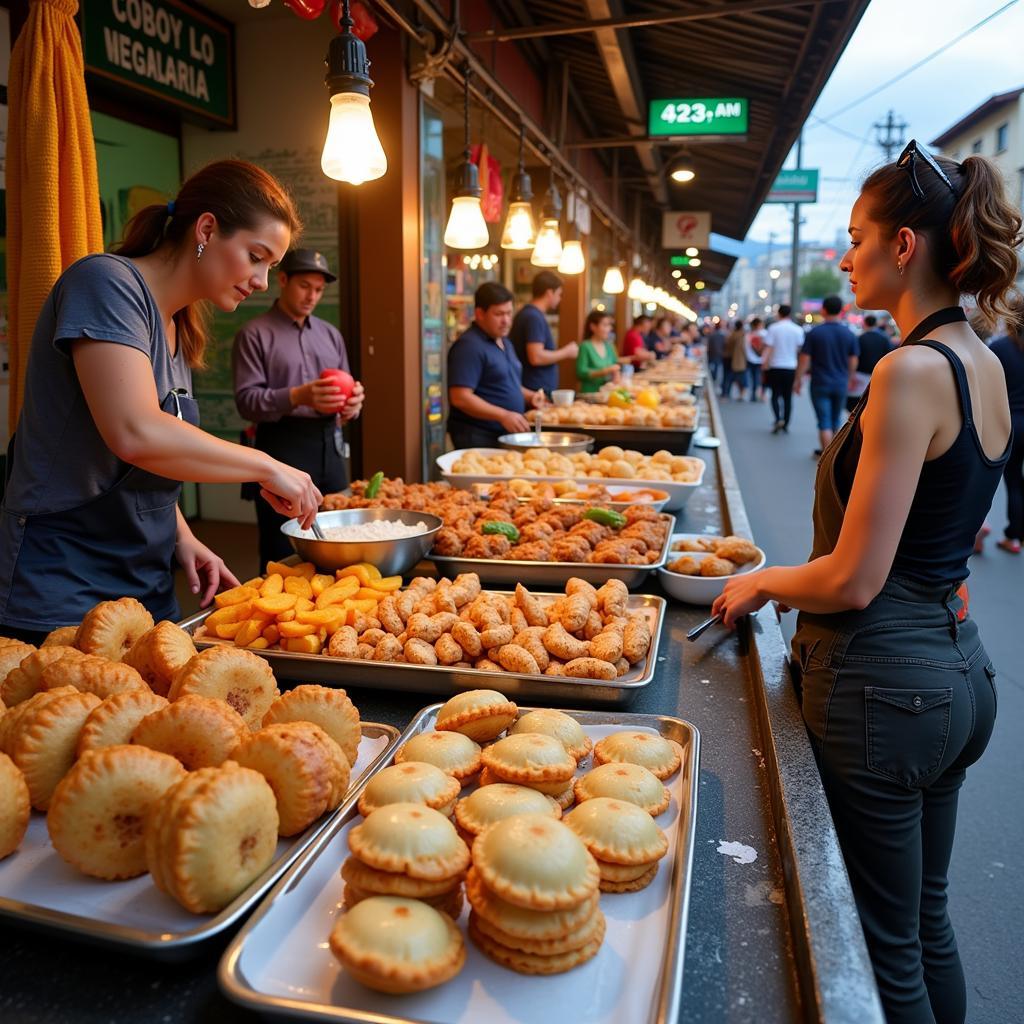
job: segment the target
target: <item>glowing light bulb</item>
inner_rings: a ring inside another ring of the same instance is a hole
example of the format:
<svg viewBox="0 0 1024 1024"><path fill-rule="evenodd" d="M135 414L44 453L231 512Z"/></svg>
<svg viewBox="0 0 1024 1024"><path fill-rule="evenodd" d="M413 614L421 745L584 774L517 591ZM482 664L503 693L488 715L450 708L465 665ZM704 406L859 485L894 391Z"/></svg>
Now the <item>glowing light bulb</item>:
<svg viewBox="0 0 1024 1024"><path fill-rule="evenodd" d="M501 247L505 249L522 251L532 249L536 240L536 229L531 203L524 201L510 203L501 240Z"/></svg>
<svg viewBox="0 0 1024 1024"><path fill-rule="evenodd" d="M387 159L378 137L373 120L368 96L353 92L340 92L330 96L331 108L328 131L321 159L322 170L329 177L356 185L383 176L387 170Z"/></svg>
<svg viewBox="0 0 1024 1024"><path fill-rule="evenodd" d="M481 248L487 244L489 237L487 226L482 213L480 197L464 195L453 197L450 215L444 234L444 244L451 248L468 250Z"/></svg>
<svg viewBox="0 0 1024 1024"><path fill-rule="evenodd" d="M579 275L585 270L585 259L580 240L567 240L563 245L562 254L557 267L559 273L567 275Z"/></svg>
<svg viewBox="0 0 1024 1024"><path fill-rule="evenodd" d="M562 242L557 219L545 219L538 234L531 258L531 264L542 267L558 267L562 256Z"/></svg>
<svg viewBox="0 0 1024 1024"><path fill-rule="evenodd" d="M625 291L625 283L621 269L616 263L607 268L602 284L602 290L604 294L611 295L620 294Z"/></svg>

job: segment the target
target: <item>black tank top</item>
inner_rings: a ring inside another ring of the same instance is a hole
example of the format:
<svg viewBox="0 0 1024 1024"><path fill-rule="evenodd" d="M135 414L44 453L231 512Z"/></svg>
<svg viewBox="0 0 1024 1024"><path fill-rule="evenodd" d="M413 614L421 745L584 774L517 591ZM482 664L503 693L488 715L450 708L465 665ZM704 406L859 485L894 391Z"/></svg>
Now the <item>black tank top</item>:
<svg viewBox="0 0 1024 1024"><path fill-rule="evenodd" d="M954 584L969 576L968 561L977 534L984 521L1009 454L1012 436L999 459L987 458L975 425L966 372L961 359L948 347L934 340L925 340L920 336L943 324L967 320L959 306L933 314L909 335L904 344L922 344L942 354L950 363L955 374L962 420L961 429L948 451L924 464L890 574L926 584ZM858 420L870 396L867 390L844 429L838 437L833 459L835 488L844 510L852 489L863 440ZM837 531L828 550L833 549L838 536Z"/></svg>

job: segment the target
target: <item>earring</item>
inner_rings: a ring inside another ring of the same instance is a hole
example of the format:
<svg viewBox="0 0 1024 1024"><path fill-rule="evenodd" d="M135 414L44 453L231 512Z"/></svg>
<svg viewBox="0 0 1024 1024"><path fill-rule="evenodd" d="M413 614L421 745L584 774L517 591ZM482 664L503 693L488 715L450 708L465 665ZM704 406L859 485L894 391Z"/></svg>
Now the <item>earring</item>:
<svg viewBox="0 0 1024 1024"><path fill-rule="evenodd" d="M205 249L205 243L198 243L196 251L196 259L199 260L202 256Z"/></svg>
<svg viewBox="0 0 1024 1024"><path fill-rule="evenodd" d="M901 259L897 259L897 267L899 275L903 277L904 269Z"/></svg>

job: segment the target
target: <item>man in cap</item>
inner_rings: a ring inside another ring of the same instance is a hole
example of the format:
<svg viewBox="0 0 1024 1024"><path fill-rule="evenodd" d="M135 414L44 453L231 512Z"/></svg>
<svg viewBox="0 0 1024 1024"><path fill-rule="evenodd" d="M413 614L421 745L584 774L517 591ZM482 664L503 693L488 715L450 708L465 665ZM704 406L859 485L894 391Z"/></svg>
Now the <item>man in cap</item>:
<svg viewBox="0 0 1024 1024"><path fill-rule="evenodd" d="M324 370L350 371L344 338L335 326L312 315L328 283L336 281L323 254L313 249L289 250L280 265L278 298L267 312L247 322L235 337L232 355L236 405L241 416L256 425L255 447L282 461L309 473L318 489L325 494L343 489L348 482L342 424L359 416L365 395L361 383L323 377ZM262 501L256 502L261 564L288 556L293 550L280 528L286 519Z"/></svg>

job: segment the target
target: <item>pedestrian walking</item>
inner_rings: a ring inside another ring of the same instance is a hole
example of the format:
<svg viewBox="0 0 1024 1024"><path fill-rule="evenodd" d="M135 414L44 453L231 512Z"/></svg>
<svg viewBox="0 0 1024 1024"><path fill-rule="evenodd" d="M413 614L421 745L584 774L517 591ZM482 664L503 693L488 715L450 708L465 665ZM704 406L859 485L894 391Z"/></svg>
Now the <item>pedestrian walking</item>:
<svg viewBox="0 0 1024 1024"><path fill-rule="evenodd" d="M846 402L847 411L852 412L866 389L872 373L879 360L894 347L888 335L879 329L876 315L869 314L863 318L864 330L858 338L859 354L856 371L849 387Z"/></svg>
<svg viewBox="0 0 1024 1024"><path fill-rule="evenodd" d="M746 333L742 321L736 321L732 330L727 337L724 348L724 359L725 363L721 396L726 399L731 397L733 384L738 382L740 391L740 400L744 397L747 380Z"/></svg>
<svg viewBox="0 0 1024 1024"><path fill-rule="evenodd" d="M726 336L719 322L714 325L707 338L707 355L709 371L713 384L718 384L722 376L724 352Z"/></svg>
<svg viewBox="0 0 1024 1024"><path fill-rule="evenodd" d="M842 302L839 296L827 296L823 303L824 322L811 330L806 337L799 359L794 386L794 392L800 395L803 377L809 372L811 379L810 393L817 420L820 447L814 452L817 457L828 446L840 425L846 398L859 356L858 342L850 329L840 321Z"/></svg>
<svg viewBox="0 0 1024 1024"><path fill-rule="evenodd" d="M755 316L751 321L746 337L746 355L750 388L750 401L754 402L763 400L762 377L762 360L765 343L763 328L763 320Z"/></svg>
<svg viewBox="0 0 1024 1024"><path fill-rule="evenodd" d="M792 409L792 394L799 354L804 340L803 331L791 320L791 307L785 303L778 307L778 319L769 325L765 333L766 343L762 358L762 368L767 386L771 389L771 402L774 419L773 433L788 432Z"/></svg>
<svg viewBox="0 0 1024 1024"><path fill-rule="evenodd" d="M1024 301L1018 299L1014 305L1014 316L1008 324L1008 334L992 340L990 348L1002 365L1005 376L1013 428L1013 439L1009 457L1004 469L1003 477L1007 493L1007 525L1004 532L1004 538L996 542L998 547L1012 554L1020 554L1024 537L1024 328Z"/></svg>
<svg viewBox="0 0 1024 1024"><path fill-rule="evenodd" d="M808 563L733 577L713 607L728 625L772 600L801 611L792 651L801 683L802 707L849 875L888 1024L963 1024L966 1017L966 984L946 901L959 791L967 770L988 744L996 715L995 670L959 593L972 547L1010 453L1011 415L1001 363L969 327L959 296L973 296L987 317L1016 319L1005 301L1017 275L1021 216L1005 199L1000 172L983 158L933 159L912 141L896 161L868 177L850 216L852 246L841 261L861 306L892 311L904 342L876 366L868 394L819 462L815 492L813 549Z"/></svg>

